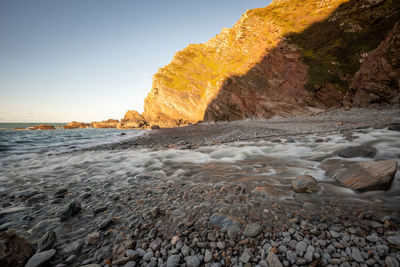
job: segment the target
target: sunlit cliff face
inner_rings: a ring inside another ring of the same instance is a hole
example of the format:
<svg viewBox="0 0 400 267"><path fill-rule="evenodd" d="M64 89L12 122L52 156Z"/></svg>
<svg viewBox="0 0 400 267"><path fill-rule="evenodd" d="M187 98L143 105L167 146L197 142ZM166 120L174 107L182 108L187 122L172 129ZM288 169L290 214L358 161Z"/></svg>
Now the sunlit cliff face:
<svg viewBox="0 0 400 267"><path fill-rule="evenodd" d="M287 0L289 1L275 1L267 7L248 10L232 28L226 29L204 44L192 44L176 53L170 64L160 69L153 77L152 89L145 100L144 117L149 123L166 127L195 123L204 119L211 121L250 118L271 117L275 115L285 116L312 113L315 109L341 105L352 77L360 67L362 54L376 48L392 28L399 16L399 4L391 1L359 1L337 0L311 1ZM371 16L386 18L387 23L383 24L375 23ZM375 32L381 32L372 39L364 37Z"/></svg>

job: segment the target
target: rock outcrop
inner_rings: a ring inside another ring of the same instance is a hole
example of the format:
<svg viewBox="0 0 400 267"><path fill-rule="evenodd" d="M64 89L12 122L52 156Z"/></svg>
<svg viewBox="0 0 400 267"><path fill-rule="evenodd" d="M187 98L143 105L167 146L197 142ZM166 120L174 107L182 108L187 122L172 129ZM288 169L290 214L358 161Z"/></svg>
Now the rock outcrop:
<svg viewBox="0 0 400 267"><path fill-rule="evenodd" d="M365 107L374 104L391 104L400 103L400 22L397 22L390 34L387 37L376 49L371 52L362 60L362 64L360 68L357 72L350 86L350 90L346 98L348 102L347 105L361 107Z"/></svg>
<svg viewBox="0 0 400 267"><path fill-rule="evenodd" d="M118 129L124 129L141 128L145 128L147 125L147 123L143 116L138 112L134 110L130 110L128 111L127 111L123 119L121 119L121 122L117 126Z"/></svg>
<svg viewBox="0 0 400 267"><path fill-rule="evenodd" d="M91 127L96 128L116 128L119 124L120 122L117 120L113 119L109 119L104 121L98 122L91 122L90 125Z"/></svg>
<svg viewBox="0 0 400 267"><path fill-rule="evenodd" d="M86 123L73 121L69 123L64 126L64 129L73 129L84 128L88 128L90 127L90 123Z"/></svg>
<svg viewBox="0 0 400 267"><path fill-rule="evenodd" d="M170 64L160 69L153 77L153 83L151 91L145 100L143 117L149 125L159 125L163 127L179 126L204 120L209 121L234 120L249 118L268 118L276 116L293 116L313 113L322 109L342 106L344 99L347 106L363 106L375 103L399 103L399 76L398 22L400 18L400 1L381 0L377 1L357 0L289 0L276 1L264 8L248 10L231 29L223 29L221 33L204 44L193 44L176 54Z"/></svg>

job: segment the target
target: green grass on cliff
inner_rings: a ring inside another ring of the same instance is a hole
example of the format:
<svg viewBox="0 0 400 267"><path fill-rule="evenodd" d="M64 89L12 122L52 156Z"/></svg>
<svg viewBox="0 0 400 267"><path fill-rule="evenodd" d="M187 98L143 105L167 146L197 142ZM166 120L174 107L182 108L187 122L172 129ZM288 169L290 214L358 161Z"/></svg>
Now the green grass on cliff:
<svg viewBox="0 0 400 267"><path fill-rule="evenodd" d="M308 90L313 92L322 86L327 83L331 83L343 93L347 91L350 81L347 77L353 76L361 66L362 54L372 51L382 42L393 27L396 21L400 20L400 1L396 0L387 0L369 8L363 8L363 1L353 0L342 4L327 20L316 23L309 27L301 33L288 35L290 42L297 44L303 49L302 61L309 66L309 79L306 86Z"/></svg>

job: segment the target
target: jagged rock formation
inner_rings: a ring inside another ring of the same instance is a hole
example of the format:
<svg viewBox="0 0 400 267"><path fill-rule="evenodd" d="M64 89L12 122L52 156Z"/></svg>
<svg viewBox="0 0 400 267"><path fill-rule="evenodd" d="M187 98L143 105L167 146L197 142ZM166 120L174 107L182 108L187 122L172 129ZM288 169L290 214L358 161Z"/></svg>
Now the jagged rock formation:
<svg viewBox="0 0 400 267"><path fill-rule="evenodd" d="M134 110L128 110L125 115L123 119L121 119L121 122L117 126L118 129L124 129L141 128L145 128L147 125L147 123L143 116L138 112Z"/></svg>
<svg viewBox="0 0 400 267"><path fill-rule="evenodd" d="M177 53L170 64L160 69L153 77L153 83L151 91L145 100L145 106L143 116L150 125L156 124L165 127L178 126L205 120L209 121L230 120L249 118L269 118L275 116L293 116L303 114L309 114L321 109L341 106L346 95L345 104L351 106L363 106L375 103L399 103L399 71L398 26L394 26L400 18L400 1L382 0L287 0L276 1L264 8L248 10L231 29L224 29L220 34L203 44L194 44Z"/></svg>
<svg viewBox="0 0 400 267"><path fill-rule="evenodd" d="M64 126L64 129L71 129L86 128L90 127L90 124L88 123L86 123L73 121L69 123Z"/></svg>
<svg viewBox="0 0 400 267"><path fill-rule="evenodd" d="M109 119L104 121L98 122L91 122L90 125L91 127L96 128L116 128L117 126L120 122L117 120L113 119Z"/></svg>

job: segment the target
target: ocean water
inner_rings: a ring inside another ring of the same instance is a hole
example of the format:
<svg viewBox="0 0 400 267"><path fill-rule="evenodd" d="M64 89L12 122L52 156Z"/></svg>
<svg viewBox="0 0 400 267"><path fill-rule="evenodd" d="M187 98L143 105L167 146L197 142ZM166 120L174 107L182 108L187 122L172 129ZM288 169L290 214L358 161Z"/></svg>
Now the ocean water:
<svg viewBox="0 0 400 267"><path fill-rule="evenodd" d="M61 127L65 125L67 123L0 123L0 131L3 130L11 130L15 128L25 128L34 126L38 126L42 124L51 125L57 128L57 127Z"/></svg>
<svg viewBox="0 0 400 267"><path fill-rule="evenodd" d="M36 130L12 130L17 127L28 127L42 124L44 123L0 123L0 151L0 158L3 158L18 155L34 155L38 156L59 154L69 152L75 150L112 142L116 142L139 135L146 131L139 130L98 129L93 128L81 129L75 129L65 130L59 127L54 130L46 130L42 131ZM66 124L48 124L55 126L62 126Z"/></svg>

